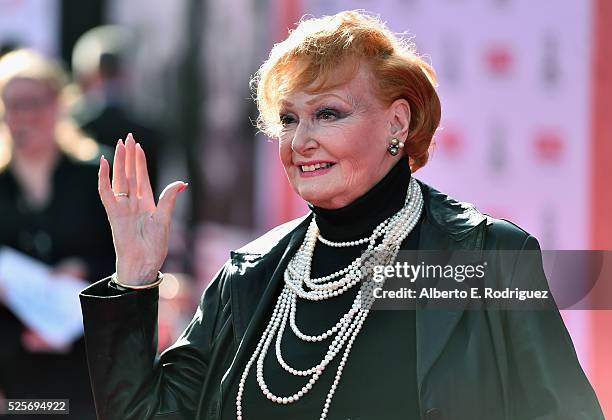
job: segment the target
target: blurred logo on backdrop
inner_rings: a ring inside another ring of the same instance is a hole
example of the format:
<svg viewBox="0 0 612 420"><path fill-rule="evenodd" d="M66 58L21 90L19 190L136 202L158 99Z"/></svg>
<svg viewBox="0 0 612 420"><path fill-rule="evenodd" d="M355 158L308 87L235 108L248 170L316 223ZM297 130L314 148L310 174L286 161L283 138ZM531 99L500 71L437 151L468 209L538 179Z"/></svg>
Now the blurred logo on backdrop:
<svg viewBox="0 0 612 420"><path fill-rule="evenodd" d="M560 81L561 73L561 67L559 51L559 42L556 34L550 33L544 37L543 42L541 64L541 77L544 85L550 88L557 87Z"/></svg>
<svg viewBox="0 0 612 420"><path fill-rule="evenodd" d="M491 126L490 131L490 136L488 160L491 171L494 175L502 175L505 171L508 165L509 152L506 147L508 135L507 129L503 122L504 121L494 121Z"/></svg>
<svg viewBox="0 0 612 420"><path fill-rule="evenodd" d="M439 77L446 82L452 85L458 85L462 80L462 70L461 66L463 62L462 56L465 50L461 46L458 39L452 35L446 35L443 40L441 46L441 51L440 66L438 70Z"/></svg>
<svg viewBox="0 0 612 420"><path fill-rule="evenodd" d="M559 164L563 156L565 146L561 136L557 129L540 129L536 131L533 140L533 149L535 156L540 163L549 164Z"/></svg>
<svg viewBox="0 0 612 420"><path fill-rule="evenodd" d="M464 136L460 129L455 125L450 124L446 125L436 134L436 146L442 156L449 159L456 159L463 153L465 145Z"/></svg>
<svg viewBox="0 0 612 420"><path fill-rule="evenodd" d="M483 59L485 67L492 76L509 76L513 69L515 58L511 50L510 46L499 43L500 44L493 44L486 47L483 52Z"/></svg>

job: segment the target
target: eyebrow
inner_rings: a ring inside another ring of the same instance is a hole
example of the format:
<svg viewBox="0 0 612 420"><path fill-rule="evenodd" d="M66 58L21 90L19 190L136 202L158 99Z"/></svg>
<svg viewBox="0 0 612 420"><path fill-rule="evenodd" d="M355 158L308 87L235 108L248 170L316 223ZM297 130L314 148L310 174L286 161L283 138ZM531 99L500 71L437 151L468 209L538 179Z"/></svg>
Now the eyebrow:
<svg viewBox="0 0 612 420"><path fill-rule="evenodd" d="M311 105L327 97L333 97L337 98L343 102L352 105L355 103L354 99L351 97L348 98L348 101L340 96L336 94L330 93L323 93L325 94L318 95L315 97L306 102L306 105ZM290 107L294 105L293 103L283 99L280 102L282 105Z"/></svg>
<svg viewBox="0 0 612 420"><path fill-rule="evenodd" d="M337 98L342 101L346 103L348 103L346 100L338 95L331 93L325 93L327 94L322 94L306 102L307 105L311 105L323 99L324 98L329 97L329 96Z"/></svg>

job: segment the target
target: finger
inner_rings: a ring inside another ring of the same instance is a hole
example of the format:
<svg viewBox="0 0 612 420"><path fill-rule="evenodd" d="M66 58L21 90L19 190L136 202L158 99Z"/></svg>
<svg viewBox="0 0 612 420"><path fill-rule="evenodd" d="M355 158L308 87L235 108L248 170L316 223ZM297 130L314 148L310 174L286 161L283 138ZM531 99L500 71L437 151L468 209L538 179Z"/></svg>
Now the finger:
<svg viewBox="0 0 612 420"><path fill-rule="evenodd" d="M176 200L178 193L186 189L188 184L180 181L176 181L176 182L169 184L163 191L160 196L157 208L156 216L167 223L170 220L175 206Z"/></svg>
<svg viewBox="0 0 612 420"><path fill-rule="evenodd" d="M125 170L128 186L129 199L133 199L132 198L136 199L138 191L137 190L136 169L135 164L135 142L131 133L129 133L126 140L126 149Z"/></svg>
<svg viewBox="0 0 612 420"><path fill-rule="evenodd" d="M125 174L125 147L122 140L118 140L115 152L113 163L113 170L112 189L114 193L128 192L128 185L127 180Z"/></svg>
<svg viewBox="0 0 612 420"><path fill-rule="evenodd" d="M98 176L98 189L101 200L108 214L112 206L115 202L115 197L112 190L109 177L110 173L110 167L108 162L102 154L100 161L100 166Z"/></svg>
<svg viewBox="0 0 612 420"><path fill-rule="evenodd" d="M136 145L136 174L138 190L138 195L141 199L145 210L152 211L155 209L155 204L151 185L148 174L146 158L144 151L138 142Z"/></svg>

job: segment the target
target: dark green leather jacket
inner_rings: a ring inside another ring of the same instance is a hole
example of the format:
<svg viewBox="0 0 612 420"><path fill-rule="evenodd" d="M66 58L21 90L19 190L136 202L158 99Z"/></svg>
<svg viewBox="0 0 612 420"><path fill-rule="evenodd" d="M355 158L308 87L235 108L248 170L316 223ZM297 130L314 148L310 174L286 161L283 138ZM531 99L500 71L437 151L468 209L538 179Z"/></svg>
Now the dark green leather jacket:
<svg viewBox="0 0 612 420"><path fill-rule="evenodd" d="M105 420L186 419L219 419L222 399L236 397L227 393L228 384L240 378L241 371L259 338L259 332L277 295L285 266L301 243L312 214L278 227L233 253L204 293L192 321L174 345L156 359L157 289L119 293L108 286L109 279L103 279L83 291L81 295L89 368L98 417ZM583 420L604 419L596 397L578 362L569 336L556 308L546 311L432 310L416 308L417 378L422 418L430 420L554 420ZM425 212L420 238L420 249L466 250L539 249L537 241L515 225L483 215L470 205L458 202L420 182L424 194ZM524 269L517 263L515 267L503 267L509 286L547 288L543 270ZM380 420L386 417L382 406Z"/></svg>

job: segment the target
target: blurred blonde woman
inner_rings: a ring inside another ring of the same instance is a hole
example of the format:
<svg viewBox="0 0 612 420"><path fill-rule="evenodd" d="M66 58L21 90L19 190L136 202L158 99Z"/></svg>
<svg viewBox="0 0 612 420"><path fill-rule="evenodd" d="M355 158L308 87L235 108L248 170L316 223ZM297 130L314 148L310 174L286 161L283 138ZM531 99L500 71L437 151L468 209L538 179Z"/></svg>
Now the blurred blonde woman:
<svg viewBox="0 0 612 420"><path fill-rule="evenodd" d="M104 210L95 194L97 174L96 160L101 152L96 142L82 135L73 123L63 117L61 94L67 79L60 65L31 50L16 50L0 58L0 95L2 106L2 121L0 127L0 213L2 220L0 231L0 245L12 248L52 267L57 272L92 281L114 266L114 254L110 230L104 220ZM71 418L86 419L95 417L88 380L83 339L68 347L58 348L48 343L21 323L0 300L0 321L3 343L0 347L0 387L8 398L70 398Z"/></svg>

